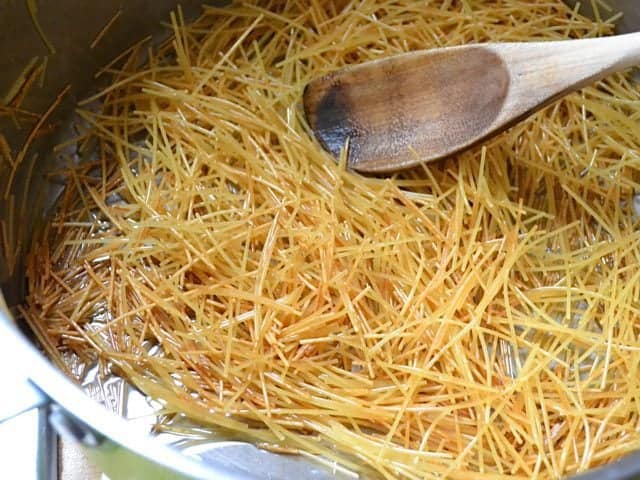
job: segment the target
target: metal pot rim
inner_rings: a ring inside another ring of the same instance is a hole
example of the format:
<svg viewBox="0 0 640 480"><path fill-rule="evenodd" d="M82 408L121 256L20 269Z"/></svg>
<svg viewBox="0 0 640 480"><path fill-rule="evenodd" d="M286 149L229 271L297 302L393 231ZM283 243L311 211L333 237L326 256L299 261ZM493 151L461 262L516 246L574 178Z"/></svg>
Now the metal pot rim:
<svg viewBox="0 0 640 480"><path fill-rule="evenodd" d="M59 406L71 418L79 421L100 434L149 461L186 476L201 479L233 479L247 478L224 467L209 464L205 467L202 463L179 452L161 443L150 436L135 432L128 426L126 420L109 411L89 397L38 351L17 328L10 314L2 306L0 301L0 358L4 366L19 365L27 366L22 374L25 381L31 382L44 393L46 399Z"/></svg>

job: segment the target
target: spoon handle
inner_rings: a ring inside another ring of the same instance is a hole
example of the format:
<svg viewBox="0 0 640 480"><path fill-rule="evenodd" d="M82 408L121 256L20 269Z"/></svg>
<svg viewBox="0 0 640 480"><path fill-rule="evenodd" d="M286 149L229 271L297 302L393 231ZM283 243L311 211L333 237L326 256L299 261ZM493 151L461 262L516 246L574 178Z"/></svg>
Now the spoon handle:
<svg viewBox="0 0 640 480"><path fill-rule="evenodd" d="M489 48L501 57L510 74L510 83L507 96L502 112L494 121L494 125L513 125L534 111L549 104L567 94L612 74L640 64L640 32L601 38L548 42L488 44Z"/></svg>

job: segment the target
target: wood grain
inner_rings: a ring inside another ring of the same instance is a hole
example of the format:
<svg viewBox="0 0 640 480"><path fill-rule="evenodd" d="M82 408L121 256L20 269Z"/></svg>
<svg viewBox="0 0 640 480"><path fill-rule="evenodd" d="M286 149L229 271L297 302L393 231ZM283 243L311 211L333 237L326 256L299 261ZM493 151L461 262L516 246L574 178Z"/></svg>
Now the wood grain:
<svg viewBox="0 0 640 480"><path fill-rule="evenodd" d="M477 45L413 52L343 69L315 80L307 85L303 96L305 112L316 137L327 150L337 157L349 140L348 160L350 168L371 172L387 172L442 158L456 153L500 132L558 98L615 71L622 70L640 62L640 34L630 34L615 37L555 42L511 43Z"/></svg>

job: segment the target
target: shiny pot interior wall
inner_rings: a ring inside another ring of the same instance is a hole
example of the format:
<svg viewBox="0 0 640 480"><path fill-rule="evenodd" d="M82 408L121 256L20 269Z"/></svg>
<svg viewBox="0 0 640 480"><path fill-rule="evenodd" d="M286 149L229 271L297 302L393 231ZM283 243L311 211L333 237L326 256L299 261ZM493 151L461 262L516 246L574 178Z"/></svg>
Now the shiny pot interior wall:
<svg viewBox="0 0 640 480"><path fill-rule="evenodd" d="M617 22L618 28L620 32L631 32L640 30L640 4L635 0L606 0L604 3L610 7L610 10L601 7L602 18L606 18L619 12L623 12L623 17ZM565 3L574 6L579 3L582 12L593 17L593 9L589 0L565 0Z"/></svg>
<svg viewBox="0 0 640 480"><path fill-rule="evenodd" d="M15 265L8 264L7 254L0 245L0 287L9 305L17 304L25 296L21 259L25 252L34 227L42 223L56 193L56 187L45 181L45 174L56 166L56 158L50 151L59 139L72 136L67 120L70 116L76 103L99 85L94 76L97 71L135 42L153 34L155 40L168 36L168 29L161 26L179 3L187 19L194 16L200 11L201 0L145 0L85 2L76 0L37 0L37 19L55 51L47 47L36 29L26 1L0 1L0 101L31 60L36 56L41 61L48 56L42 87L36 85L30 91L23 104L25 109L35 112L44 112L60 92L69 84L70 88L55 112L42 127L46 130L52 127L55 131L36 140L25 157L12 184L13 200L4 194L9 177L8 171L0 168L0 217L8 221L9 202L13 201L16 214L11 226L10 242L17 255ZM32 129L32 124L16 124L10 117L0 115L0 134L4 135L16 156ZM117 13L118 19L94 48L89 47L99 33ZM34 172L27 185L26 176L31 168ZM34 159L34 152L42 152Z"/></svg>

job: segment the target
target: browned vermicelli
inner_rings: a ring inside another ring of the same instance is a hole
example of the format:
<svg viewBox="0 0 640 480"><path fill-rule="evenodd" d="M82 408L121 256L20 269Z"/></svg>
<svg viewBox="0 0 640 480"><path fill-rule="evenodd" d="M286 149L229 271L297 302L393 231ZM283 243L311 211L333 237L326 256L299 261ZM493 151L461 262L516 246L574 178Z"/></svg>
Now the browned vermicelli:
<svg viewBox="0 0 640 480"><path fill-rule="evenodd" d="M632 200L639 189L640 95L627 76L617 75L565 98L497 138L467 153L390 178L366 177L350 171L323 152L308 133L299 105L303 87L310 79L345 65L412 50L478 42L588 37L613 33L611 22L587 20L558 0L391 1L387 0L313 1L275 0L212 8L188 25L177 15L172 18L175 38L139 64L143 43L109 70L113 84L86 102L103 106L79 112L91 127L80 136L80 150L98 152L96 159L62 171L68 181L56 217L29 256L29 299L22 312L55 361L109 365L147 394L162 401L165 413L183 412L204 425L226 427L257 443L323 457L357 473L363 464L387 478L498 478L504 476L553 478L605 464L640 446L640 234Z"/></svg>

